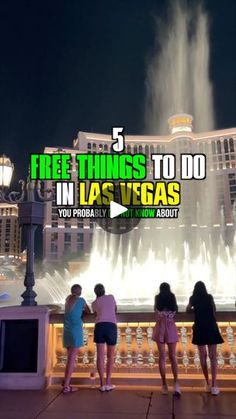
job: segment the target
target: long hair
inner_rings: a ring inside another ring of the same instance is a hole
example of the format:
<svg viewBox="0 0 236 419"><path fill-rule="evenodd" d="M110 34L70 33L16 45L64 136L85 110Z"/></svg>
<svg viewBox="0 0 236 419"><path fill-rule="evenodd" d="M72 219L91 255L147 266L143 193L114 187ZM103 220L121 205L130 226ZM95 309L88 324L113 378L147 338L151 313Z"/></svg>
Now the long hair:
<svg viewBox="0 0 236 419"><path fill-rule="evenodd" d="M158 310L160 311L167 310L174 311L178 311L178 308L175 295L171 292L170 285L164 282L160 284L159 294L155 296L154 310Z"/></svg>
<svg viewBox="0 0 236 419"><path fill-rule="evenodd" d="M205 285L204 282L200 281L197 281L195 284L192 295L192 301L195 303L200 303L204 301L206 301L206 299L209 295L208 293Z"/></svg>
<svg viewBox="0 0 236 419"><path fill-rule="evenodd" d="M205 282L199 281L197 283L196 281L194 288L192 296L198 299L207 296L208 294L206 287L204 283Z"/></svg>

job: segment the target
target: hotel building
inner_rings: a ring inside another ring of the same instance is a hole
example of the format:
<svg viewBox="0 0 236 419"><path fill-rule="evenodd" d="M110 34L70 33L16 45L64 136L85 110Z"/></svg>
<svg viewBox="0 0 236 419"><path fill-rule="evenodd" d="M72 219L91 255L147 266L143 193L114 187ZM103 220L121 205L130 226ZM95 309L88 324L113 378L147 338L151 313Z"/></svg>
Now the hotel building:
<svg viewBox="0 0 236 419"><path fill-rule="evenodd" d="M183 153L204 153L207 157L208 178L215 178L214 183L208 183L207 187L201 186L199 182L195 181L182 182L181 189L184 194L186 203L196 198L200 190L204 192L201 198L202 202L206 202L210 193L209 185L214 185L214 192L217 204L224 214L224 225L234 228L235 219L233 214L236 202L236 128L197 133L193 132L193 119L191 115L185 114L177 114L168 119L170 135L154 136L139 135L141 136L125 135L125 153L144 153L147 157L148 178L152 178L152 166L150 156L154 153L172 153L177 156ZM94 221L87 219L59 219L55 202L47 202L44 223L44 255L45 261L54 263L69 255L80 255L89 253L95 226ZM77 172L75 164L75 157L77 153L110 153L112 142L111 135L100 134L96 133L79 132L77 137L73 142L73 147L67 148L46 147L44 153L70 153L73 159L72 180L77 186ZM196 220L191 212L186 204L179 224L187 226L196 226ZM48 181L46 186L55 188L54 184ZM209 224L212 214L205 218ZM205 213L212 210L203 208ZM212 223L218 222L212 218Z"/></svg>
<svg viewBox="0 0 236 419"><path fill-rule="evenodd" d="M19 259L20 255L21 232L18 221L18 206L14 204L2 203L0 205L0 258L7 257L12 258Z"/></svg>

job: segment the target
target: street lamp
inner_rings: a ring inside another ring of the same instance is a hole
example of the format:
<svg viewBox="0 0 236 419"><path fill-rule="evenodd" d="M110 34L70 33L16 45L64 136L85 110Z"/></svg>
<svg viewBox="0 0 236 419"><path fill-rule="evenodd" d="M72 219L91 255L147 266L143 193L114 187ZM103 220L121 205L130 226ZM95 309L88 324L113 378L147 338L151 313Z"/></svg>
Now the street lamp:
<svg viewBox="0 0 236 419"><path fill-rule="evenodd" d="M27 251L26 270L24 282L25 288L26 288L22 295L23 300L21 304L23 306L34 306L38 304L35 300L37 295L33 289L35 284L34 273L34 250L35 232L38 226L43 224L44 206L44 201L51 201L53 198L53 192L49 189L44 190L41 181L30 180L30 176L28 176L27 181L20 180L19 183L21 186L21 191L17 192L13 191L8 193L8 189L10 185L14 167L9 158L3 155L4 156L0 156L0 202L3 202L11 204L18 204L19 210L19 224L25 226L26 226L27 236Z"/></svg>
<svg viewBox="0 0 236 419"><path fill-rule="evenodd" d="M12 175L14 170L14 166L11 162L9 158L4 155L2 156L0 156L0 182L1 188L7 188L10 186Z"/></svg>

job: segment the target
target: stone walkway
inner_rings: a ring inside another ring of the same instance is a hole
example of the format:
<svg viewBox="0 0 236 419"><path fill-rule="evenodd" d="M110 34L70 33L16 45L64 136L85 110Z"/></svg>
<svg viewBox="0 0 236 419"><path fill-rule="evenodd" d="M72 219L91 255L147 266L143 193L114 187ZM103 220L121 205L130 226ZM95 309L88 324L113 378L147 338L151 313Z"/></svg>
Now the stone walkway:
<svg viewBox="0 0 236 419"><path fill-rule="evenodd" d="M130 389L120 387L109 393L101 393L96 389L80 388L78 392L72 394L62 395L60 386L54 386L44 391L0 391L0 419L43 419L204 419L236 419L236 392L230 392L224 391L218 397L214 397L199 390L189 391L185 391L180 399L175 398L170 393L167 397L162 395L155 389Z"/></svg>

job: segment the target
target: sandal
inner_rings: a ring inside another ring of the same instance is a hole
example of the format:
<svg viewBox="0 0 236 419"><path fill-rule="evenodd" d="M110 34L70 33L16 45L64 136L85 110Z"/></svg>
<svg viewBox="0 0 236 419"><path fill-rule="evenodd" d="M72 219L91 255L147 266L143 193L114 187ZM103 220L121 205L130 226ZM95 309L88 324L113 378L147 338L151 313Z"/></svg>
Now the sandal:
<svg viewBox="0 0 236 419"><path fill-rule="evenodd" d="M78 388L76 387L68 386L64 386L63 390L63 394L71 393L74 392L78 391Z"/></svg>

